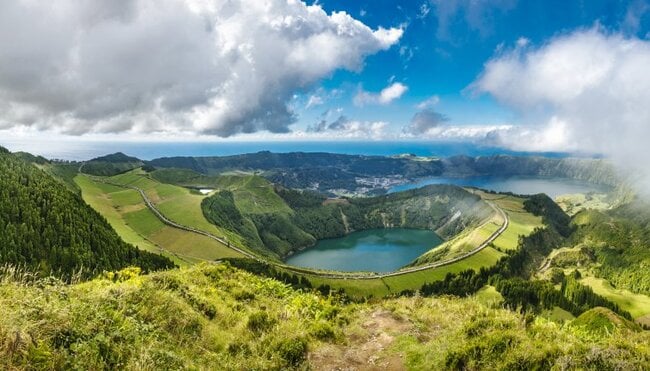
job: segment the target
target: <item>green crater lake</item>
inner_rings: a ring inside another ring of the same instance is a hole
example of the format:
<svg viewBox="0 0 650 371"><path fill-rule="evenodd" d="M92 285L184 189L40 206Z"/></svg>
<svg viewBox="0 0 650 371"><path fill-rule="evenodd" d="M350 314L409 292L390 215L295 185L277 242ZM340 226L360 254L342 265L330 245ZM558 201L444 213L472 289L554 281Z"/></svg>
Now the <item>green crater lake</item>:
<svg viewBox="0 0 650 371"><path fill-rule="evenodd" d="M399 228L391 229L375 229L355 232L340 238L321 240L314 246L298 252L287 259L286 263L294 266L321 269L343 271L359 271L388 272L396 270L411 262L419 256L434 247L440 245L443 241L438 235L431 231Z"/></svg>

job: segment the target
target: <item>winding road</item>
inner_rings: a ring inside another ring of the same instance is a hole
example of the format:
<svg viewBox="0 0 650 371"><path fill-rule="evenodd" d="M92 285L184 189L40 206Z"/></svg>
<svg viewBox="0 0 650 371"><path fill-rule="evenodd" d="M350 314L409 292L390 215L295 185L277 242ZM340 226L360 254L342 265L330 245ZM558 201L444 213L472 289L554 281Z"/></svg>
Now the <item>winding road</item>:
<svg viewBox="0 0 650 371"><path fill-rule="evenodd" d="M91 177L93 180L123 188L127 188L137 191L144 201L146 205L154 214L159 219L168 226L189 232L199 234L217 241L231 249L249 258L259 262L275 266L291 272L333 279L346 279L357 280L378 279L403 275L411 273L444 266L449 265L467 258L479 252L488 246L506 230L509 224L509 220L507 214L500 208L491 202L485 200L496 212L500 213L504 221L501 227L478 246L472 250L457 257L445 260L403 269L396 271L385 273L351 273L349 274L326 272L301 268L278 263L264 259L250 252L232 245L224 238L212 234L207 232L177 223L169 219L157 209L141 188L134 186L121 184L112 182L96 177Z"/></svg>

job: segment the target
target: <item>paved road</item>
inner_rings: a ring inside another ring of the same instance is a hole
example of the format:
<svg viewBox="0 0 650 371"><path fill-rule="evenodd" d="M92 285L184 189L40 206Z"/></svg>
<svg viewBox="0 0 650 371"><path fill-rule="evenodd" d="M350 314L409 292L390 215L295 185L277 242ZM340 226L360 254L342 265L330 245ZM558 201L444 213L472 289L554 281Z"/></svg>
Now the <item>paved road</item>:
<svg viewBox="0 0 650 371"><path fill-rule="evenodd" d="M115 183L96 177L92 177L94 180L120 187L132 189L139 192L147 207L164 223L172 227L194 233L202 235L217 241L231 249L247 257L263 263L269 264L293 272L326 278L339 279L350 279L355 280L376 279L397 276L425 270L438 267L449 265L467 258L479 252L488 246L506 230L509 224L509 220L507 214L500 208L491 202L486 200L486 201L494 210L502 215L504 222L501 227L476 248L460 256L450 259L412 267L392 272L384 273L360 273L340 274L328 272L324 272L296 267L282 264L266 260L254 254L230 244L225 238L214 235L210 233L177 223L169 219L158 210L150 200L142 189L134 186Z"/></svg>

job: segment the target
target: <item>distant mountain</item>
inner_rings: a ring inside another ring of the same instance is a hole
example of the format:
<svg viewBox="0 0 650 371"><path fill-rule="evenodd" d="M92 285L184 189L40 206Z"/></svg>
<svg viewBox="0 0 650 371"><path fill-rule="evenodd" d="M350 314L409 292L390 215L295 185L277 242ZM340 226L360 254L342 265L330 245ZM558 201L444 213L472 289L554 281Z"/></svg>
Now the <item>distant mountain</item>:
<svg viewBox="0 0 650 371"><path fill-rule="evenodd" d="M83 163L80 168L83 173L92 175L103 176L111 176L126 172L145 165L143 161L135 157L128 156L118 151L117 153L95 158Z"/></svg>
<svg viewBox="0 0 650 371"><path fill-rule="evenodd" d="M32 164L2 149L0 153L0 264L10 264L38 270L44 274L53 273L65 277L69 277L82 268L86 277L105 270L114 270L133 265L141 266L146 271L172 267L172 262L165 257L142 251L122 241L104 218L84 202L80 196L70 191L63 184Z"/></svg>
<svg viewBox="0 0 650 371"><path fill-rule="evenodd" d="M443 160L444 176L475 176L479 175L494 176L528 176L559 177L587 181L593 183L614 186L618 184L618 177L613 166L606 161L601 159L577 158L555 158L528 156L496 155L492 156L481 156L477 157L459 156L450 157Z"/></svg>
<svg viewBox="0 0 650 371"><path fill-rule="evenodd" d="M114 163L137 162L142 162L141 160L135 157L129 156L121 152L115 152L117 153L110 154L92 159L88 162L101 162Z"/></svg>
<svg viewBox="0 0 650 371"><path fill-rule="evenodd" d="M157 168L171 168L188 169L206 175L211 175L234 170L258 172L273 182L292 188L308 188L326 191L337 189L353 190L363 187L372 188L374 184L381 183L381 178L404 179L408 180L426 177L444 176L449 177L488 176L535 176L568 178L612 186L620 182L613 167L603 159L593 159L526 157L500 155L479 157L457 156L442 159L411 156L396 156L392 157L352 155L325 153L273 153L265 151L257 153L218 157L174 157L154 159L147 164Z"/></svg>

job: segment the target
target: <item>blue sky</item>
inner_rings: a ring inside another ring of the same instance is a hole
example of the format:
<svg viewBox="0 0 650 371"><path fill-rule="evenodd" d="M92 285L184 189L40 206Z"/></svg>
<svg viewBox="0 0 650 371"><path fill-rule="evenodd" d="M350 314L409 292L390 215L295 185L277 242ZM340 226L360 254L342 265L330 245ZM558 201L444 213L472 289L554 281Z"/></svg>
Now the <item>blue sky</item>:
<svg viewBox="0 0 650 371"><path fill-rule="evenodd" d="M650 0L527 1L519 0L426 0L402 2L383 0L319 0L306 3L296 0L126 0L117 2L64 0L43 3L20 0L0 3L0 139L31 142L66 141L185 141L386 140L455 141L517 150L597 153L623 159L646 157L645 140L650 134Z"/></svg>
<svg viewBox="0 0 650 371"><path fill-rule="evenodd" d="M418 110L416 105L434 95L440 98L434 109L449 117L449 122L459 124L486 124L515 123L518 119L516 113L500 104L488 94L474 95L466 88L481 74L484 64L494 56L499 48L513 48L520 38L526 38L532 47L542 45L557 36L598 25L609 31L646 39L650 30L650 14L647 3L639 1L613 1L599 0L577 1L407 1L370 0L344 1L327 0L316 2L329 12L344 10L371 27L404 27L405 31L398 45L366 58L363 70L359 72L339 70L320 84L325 91L338 89L345 91L339 96L302 112L301 124L307 125L328 109L343 109L343 114L352 119L369 121L386 120L396 127L408 121ZM404 83L409 88L400 98L389 105L355 106L352 99L361 85L367 91L379 92L393 81ZM638 24L628 18L630 11L638 15Z"/></svg>

